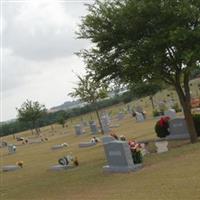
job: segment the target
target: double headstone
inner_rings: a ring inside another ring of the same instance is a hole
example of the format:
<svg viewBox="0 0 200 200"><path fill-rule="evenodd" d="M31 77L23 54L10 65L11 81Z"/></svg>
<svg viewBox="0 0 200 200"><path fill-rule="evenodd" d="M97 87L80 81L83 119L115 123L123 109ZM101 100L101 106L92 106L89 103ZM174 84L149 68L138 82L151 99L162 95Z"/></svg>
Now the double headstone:
<svg viewBox="0 0 200 200"><path fill-rule="evenodd" d="M75 132L77 136L84 134L83 133L82 126L79 124L75 125L74 129L75 127Z"/></svg>
<svg viewBox="0 0 200 200"><path fill-rule="evenodd" d="M115 140L117 141L114 141L107 143L104 144L105 155L106 155L108 165L104 166L103 169L104 171L109 172L129 172L134 171L142 166L140 165L142 164L136 165L134 164L129 146L126 142Z"/></svg>
<svg viewBox="0 0 200 200"><path fill-rule="evenodd" d="M169 129L170 135L167 136L166 139L185 139L189 138L189 134L185 119L183 118L175 118L177 119L173 119L169 121Z"/></svg>

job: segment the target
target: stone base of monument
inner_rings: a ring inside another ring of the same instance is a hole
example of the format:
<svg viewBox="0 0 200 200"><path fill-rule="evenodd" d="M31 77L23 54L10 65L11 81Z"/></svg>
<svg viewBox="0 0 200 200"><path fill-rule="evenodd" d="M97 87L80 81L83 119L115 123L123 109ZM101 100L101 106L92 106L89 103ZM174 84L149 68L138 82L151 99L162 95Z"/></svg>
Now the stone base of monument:
<svg viewBox="0 0 200 200"><path fill-rule="evenodd" d="M7 166L3 166L2 169L3 172L15 171L22 168L18 167L20 166L14 165L5 165Z"/></svg>
<svg viewBox="0 0 200 200"><path fill-rule="evenodd" d="M103 167L103 171L105 172L114 173L127 173L136 171L142 168L143 166L143 164L134 164L134 166L132 167L128 167L122 166L124 167L116 166L110 166L108 165Z"/></svg>
<svg viewBox="0 0 200 200"><path fill-rule="evenodd" d="M61 171L71 169L75 167L73 166L67 166L61 165L57 164L59 165L54 165L49 168L50 170L55 171Z"/></svg>
<svg viewBox="0 0 200 200"><path fill-rule="evenodd" d="M93 142L82 142L84 143L80 143L79 146L80 148L84 148L94 146L97 144Z"/></svg>
<svg viewBox="0 0 200 200"><path fill-rule="evenodd" d="M190 138L189 134L176 134L178 135L175 134L173 135L169 135L164 139L169 140L180 140L189 139Z"/></svg>
<svg viewBox="0 0 200 200"><path fill-rule="evenodd" d="M159 141L155 142L155 144L157 148L157 153L163 153L168 151L168 141Z"/></svg>

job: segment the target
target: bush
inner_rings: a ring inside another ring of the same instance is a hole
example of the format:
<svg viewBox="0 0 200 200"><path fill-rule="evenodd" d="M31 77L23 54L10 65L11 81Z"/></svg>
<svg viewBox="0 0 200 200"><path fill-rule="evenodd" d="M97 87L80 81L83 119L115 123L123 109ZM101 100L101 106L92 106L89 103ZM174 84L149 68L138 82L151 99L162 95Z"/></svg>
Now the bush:
<svg viewBox="0 0 200 200"><path fill-rule="evenodd" d="M155 127L155 131L157 135L159 138L163 138L170 134L168 130L169 126L169 122L170 118L168 117L164 117L162 118L156 123Z"/></svg>
<svg viewBox="0 0 200 200"><path fill-rule="evenodd" d="M197 134L200 138L200 114L197 114L193 116L193 118L195 126L197 133Z"/></svg>

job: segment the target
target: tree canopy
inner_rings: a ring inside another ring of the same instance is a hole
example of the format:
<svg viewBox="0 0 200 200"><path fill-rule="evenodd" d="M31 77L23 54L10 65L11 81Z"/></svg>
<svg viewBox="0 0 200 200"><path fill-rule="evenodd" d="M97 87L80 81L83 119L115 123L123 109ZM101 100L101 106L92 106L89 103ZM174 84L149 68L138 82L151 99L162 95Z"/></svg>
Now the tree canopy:
<svg viewBox="0 0 200 200"><path fill-rule="evenodd" d="M30 122L32 123L32 127L34 130L37 121L46 113L46 109L44 105L42 105L37 101L33 102L35 101L26 100L21 106L20 108L17 108L18 114L18 120L24 122Z"/></svg>
<svg viewBox="0 0 200 200"><path fill-rule="evenodd" d="M145 80L150 81L158 80L174 86L176 90L182 105L191 136L191 142L197 141L196 133L191 115L190 94L189 81L192 73L200 64L200 0L183 0L179 1L175 0L107 0L103 1L97 1L92 5L88 5L89 14L84 17L78 35L79 38L88 39L93 43L93 47L89 50L85 49L79 53L83 57L89 71L94 71L98 79L106 78L110 79L118 77L125 82L137 83Z"/></svg>

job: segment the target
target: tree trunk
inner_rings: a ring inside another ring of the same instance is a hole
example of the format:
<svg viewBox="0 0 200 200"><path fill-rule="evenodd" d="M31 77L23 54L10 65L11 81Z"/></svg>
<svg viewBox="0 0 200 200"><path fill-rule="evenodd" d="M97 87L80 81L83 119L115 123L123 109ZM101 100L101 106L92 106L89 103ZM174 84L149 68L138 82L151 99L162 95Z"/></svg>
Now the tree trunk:
<svg viewBox="0 0 200 200"><path fill-rule="evenodd" d="M101 120L99 114L98 109L96 107L95 110L99 123L102 134L104 135L104 132Z"/></svg>
<svg viewBox="0 0 200 200"><path fill-rule="evenodd" d="M154 106L153 96L150 96L150 100L152 105L153 110L155 110L155 104Z"/></svg>
<svg viewBox="0 0 200 200"><path fill-rule="evenodd" d="M180 85L176 85L176 90L179 97L180 102L182 106L186 122L190 136L190 140L192 144L193 143L197 142L198 139L197 134L194 123L191 111L190 98L187 98L187 97L184 93Z"/></svg>

